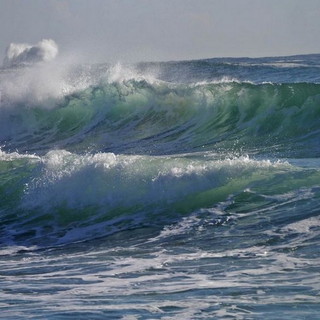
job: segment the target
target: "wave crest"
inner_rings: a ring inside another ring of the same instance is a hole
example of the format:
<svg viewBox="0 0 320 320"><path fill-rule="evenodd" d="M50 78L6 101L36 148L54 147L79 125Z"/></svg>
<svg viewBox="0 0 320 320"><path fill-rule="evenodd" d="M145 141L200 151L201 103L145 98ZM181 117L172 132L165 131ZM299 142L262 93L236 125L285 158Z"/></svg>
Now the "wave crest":
<svg viewBox="0 0 320 320"><path fill-rule="evenodd" d="M140 81L131 80L118 83L104 83L70 94L54 102L56 107L48 110L47 105L38 104L32 107L17 106L10 110L1 110L1 118L0 141L21 151L32 151L20 148L32 145L36 149L58 147L73 150L93 147L97 151L158 154L182 152L191 148L195 151L216 148L233 148L237 146L247 150L257 148L267 150L269 146L276 149L278 145L285 150L307 152L305 145L316 155L320 151L318 146L319 126L319 116L318 108L320 96L320 85L303 83L295 84L267 84L255 85L248 83L239 83L201 84L197 85L158 83L151 84L144 80Z"/></svg>

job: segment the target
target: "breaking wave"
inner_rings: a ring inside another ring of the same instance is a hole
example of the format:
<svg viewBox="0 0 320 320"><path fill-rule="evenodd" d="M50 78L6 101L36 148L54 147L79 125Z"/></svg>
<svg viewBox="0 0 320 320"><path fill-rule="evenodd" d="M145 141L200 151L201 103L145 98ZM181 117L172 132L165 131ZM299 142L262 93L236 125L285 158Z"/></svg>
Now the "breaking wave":
<svg viewBox="0 0 320 320"><path fill-rule="evenodd" d="M272 147L273 152L279 150L299 154L311 152L319 154L318 138L320 128L319 124L320 84L304 83L280 84L256 84L236 82L189 84L171 84L163 81L151 83L145 80L124 80L122 81L106 81L84 87L66 95L45 100L25 101L3 100L3 106L0 110L1 118L0 140L7 150L33 151L40 150L49 150L53 147L74 150L93 149L100 151L159 154L216 148L243 148L249 151L268 149Z"/></svg>

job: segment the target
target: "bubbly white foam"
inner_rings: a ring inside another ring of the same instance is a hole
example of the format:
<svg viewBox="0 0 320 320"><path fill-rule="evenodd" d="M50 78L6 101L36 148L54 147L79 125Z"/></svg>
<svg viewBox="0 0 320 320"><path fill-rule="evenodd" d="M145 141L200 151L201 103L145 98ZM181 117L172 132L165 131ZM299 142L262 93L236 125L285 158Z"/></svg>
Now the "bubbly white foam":
<svg viewBox="0 0 320 320"><path fill-rule="evenodd" d="M283 231L286 232L295 232L304 234L309 232L311 228L319 228L320 226L320 217L316 217L313 217L289 224L283 228Z"/></svg>
<svg viewBox="0 0 320 320"><path fill-rule="evenodd" d="M12 161L17 159L21 159L25 158L30 159L40 160L41 158L38 156L30 154L20 154L17 152L8 153L4 151L1 150L1 147L0 150L0 161Z"/></svg>
<svg viewBox="0 0 320 320"><path fill-rule="evenodd" d="M229 84L236 83L240 84L242 83L253 84L255 83L247 80L246 81L242 81L236 78L227 76L223 76L223 77L208 81L199 81L194 84L195 87L204 85L217 84Z"/></svg>

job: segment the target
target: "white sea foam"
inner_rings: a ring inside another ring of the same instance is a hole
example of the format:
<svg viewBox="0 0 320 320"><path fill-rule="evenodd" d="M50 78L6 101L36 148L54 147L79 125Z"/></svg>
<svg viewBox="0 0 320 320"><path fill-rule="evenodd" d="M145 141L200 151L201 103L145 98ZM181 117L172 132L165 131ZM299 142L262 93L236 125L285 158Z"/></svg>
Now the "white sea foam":
<svg viewBox="0 0 320 320"><path fill-rule="evenodd" d="M38 160L42 159L38 156L30 154L20 154L17 152L8 153L4 151L1 150L1 147L0 150L0 161L13 161L19 159L31 159Z"/></svg>
<svg viewBox="0 0 320 320"><path fill-rule="evenodd" d="M195 87L204 85L217 84L231 84L235 83L242 84L240 83L254 84L254 82L247 80L243 81L236 78L227 76L223 76L223 77L215 79L208 81L209 80L199 81L194 84Z"/></svg>
<svg viewBox="0 0 320 320"><path fill-rule="evenodd" d="M285 232L294 232L299 233L306 234L313 228L319 228L320 226L320 217L316 217L313 217L302 220L297 222L291 223L284 227L283 230Z"/></svg>

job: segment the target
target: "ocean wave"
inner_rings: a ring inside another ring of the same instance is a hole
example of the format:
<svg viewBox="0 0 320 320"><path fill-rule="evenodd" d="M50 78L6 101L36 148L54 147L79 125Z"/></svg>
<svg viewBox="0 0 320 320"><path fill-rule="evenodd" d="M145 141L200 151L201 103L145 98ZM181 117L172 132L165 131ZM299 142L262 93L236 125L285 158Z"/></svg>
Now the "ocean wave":
<svg viewBox="0 0 320 320"><path fill-rule="evenodd" d="M320 182L319 112L320 100L319 55L253 59L243 58L229 58L159 63L142 63L134 66L101 64L76 66L55 61L0 69L0 245L2 289L1 298L4 313L16 306L13 317L112 318L252 318L280 314L289 319L317 315L320 307L317 303L320 226L319 214ZM297 63L289 68L284 63Z"/></svg>
<svg viewBox="0 0 320 320"><path fill-rule="evenodd" d="M62 150L55 150L41 157L32 155L8 154L2 151L0 159L1 178L0 191L2 199L0 209L2 219L1 226L2 234L1 241L33 245L49 245L53 243L66 243L100 237L122 230L144 226L161 226L204 208L209 208L225 200L231 195L239 192L262 181L272 180L275 176L284 174L293 168L287 163L267 160L255 160L248 157L217 157L216 155L204 154L190 157L170 156L156 156L116 155L112 153L102 153L79 155Z"/></svg>
<svg viewBox="0 0 320 320"><path fill-rule="evenodd" d="M0 109L1 119L0 140L6 150L34 151L39 150L50 150L53 146L72 150L93 148L97 151L152 153L171 153L175 151L183 152L192 147L194 151L212 148L244 148L248 150L261 147L266 148L279 145L284 150L297 152L311 150L317 154L320 152L317 141L320 132L318 107L320 102L320 85L305 83L279 84L257 84L238 82L175 84L163 82L149 82L145 79L141 80L123 80L103 82L72 93L51 101L52 105L49 109L46 103L25 104L21 101ZM304 145L308 146L306 150L302 150Z"/></svg>

